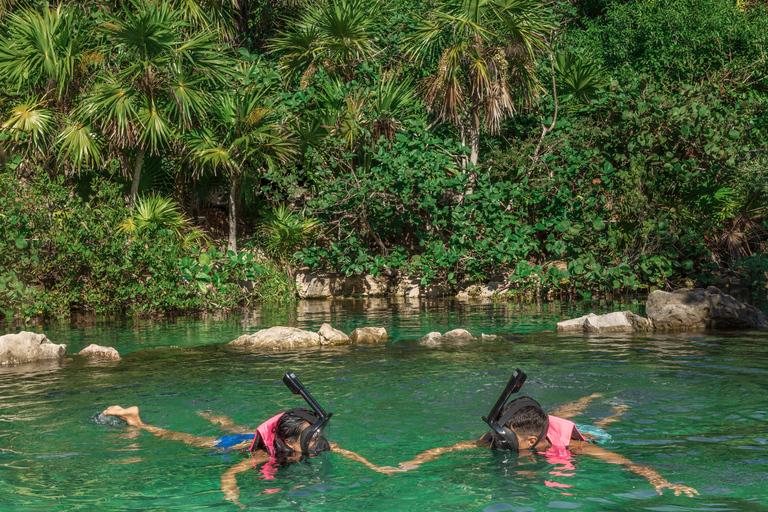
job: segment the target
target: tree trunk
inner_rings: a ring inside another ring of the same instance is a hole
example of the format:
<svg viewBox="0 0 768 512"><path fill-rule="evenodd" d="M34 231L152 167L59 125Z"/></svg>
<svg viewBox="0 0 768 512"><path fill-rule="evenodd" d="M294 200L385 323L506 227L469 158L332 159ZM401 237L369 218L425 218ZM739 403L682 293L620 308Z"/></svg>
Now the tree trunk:
<svg viewBox="0 0 768 512"><path fill-rule="evenodd" d="M135 206L136 200L139 184L143 162L143 159L145 151L144 149L138 149L136 153L136 158L134 164L133 175L130 194L130 198L129 205L132 210Z"/></svg>
<svg viewBox="0 0 768 512"><path fill-rule="evenodd" d="M479 154L480 134L480 122L479 105L473 105L471 112L472 120L472 124L470 138L471 149L470 162L475 165L477 164Z"/></svg>
<svg viewBox="0 0 768 512"><path fill-rule="evenodd" d="M233 180L231 183L229 197L229 228L228 245L227 249L237 253L236 228L237 217L236 216L236 181Z"/></svg>

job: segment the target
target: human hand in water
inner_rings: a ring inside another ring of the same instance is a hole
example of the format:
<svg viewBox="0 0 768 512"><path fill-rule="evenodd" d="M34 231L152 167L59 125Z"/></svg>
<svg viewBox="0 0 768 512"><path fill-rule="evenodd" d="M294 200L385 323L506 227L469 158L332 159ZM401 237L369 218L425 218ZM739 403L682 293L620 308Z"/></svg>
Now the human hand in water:
<svg viewBox="0 0 768 512"><path fill-rule="evenodd" d="M695 493L695 495L699 495L699 492L693 488L684 485L678 484L672 484L669 482L663 482L665 483L654 484L654 487L658 493L658 494L662 494L662 490L666 488L673 490L676 496L678 496L682 493L685 493L689 497L693 497Z"/></svg>

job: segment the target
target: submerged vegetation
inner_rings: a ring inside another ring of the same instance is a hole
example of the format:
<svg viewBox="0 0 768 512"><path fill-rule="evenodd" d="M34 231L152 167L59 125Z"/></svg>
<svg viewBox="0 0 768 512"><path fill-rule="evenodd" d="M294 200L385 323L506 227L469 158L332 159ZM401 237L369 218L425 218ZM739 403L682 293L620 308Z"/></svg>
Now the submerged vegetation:
<svg viewBox="0 0 768 512"><path fill-rule="evenodd" d="M768 279L768 40L766 3L729 0L453 0L376 2L336 0L255 3L149 0L45 3L19 0L2 3L0 22L0 307L6 316L65 315L74 309L150 314L211 309L294 296L295 268L420 277L422 282L472 283L503 277L544 292L628 291L710 283L723 278L763 287Z"/></svg>

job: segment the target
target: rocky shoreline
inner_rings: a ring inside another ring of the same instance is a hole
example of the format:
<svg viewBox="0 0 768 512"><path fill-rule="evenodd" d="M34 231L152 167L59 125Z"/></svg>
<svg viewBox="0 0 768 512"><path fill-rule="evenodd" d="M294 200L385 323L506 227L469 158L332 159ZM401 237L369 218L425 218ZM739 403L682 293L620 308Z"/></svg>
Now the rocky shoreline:
<svg viewBox="0 0 768 512"><path fill-rule="evenodd" d="M768 324L765 315L756 307L743 303L713 287L704 289L698 288L684 289L671 292L655 291L649 295L646 305L647 319L626 310L602 315L591 314L557 323L557 331L563 333L635 333L664 331L764 329ZM354 330L348 335L326 323L316 332L291 327L277 326L242 335L227 344L235 349L268 349L277 351L319 346L362 345L385 343L389 337L384 327L361 327ZM42 361L63 361L66 356L66 345L53 343L43 334L22 331L18 333L0 336L0 366L17 365ZM475 335L463 329L455 329L446 333L430 332L417 341L424 346L468 343L479 340L498 339L500 336L484 334ZM78 353L79 357L111 361L118 361L122 358L116 349L92 344Z"/></svg>

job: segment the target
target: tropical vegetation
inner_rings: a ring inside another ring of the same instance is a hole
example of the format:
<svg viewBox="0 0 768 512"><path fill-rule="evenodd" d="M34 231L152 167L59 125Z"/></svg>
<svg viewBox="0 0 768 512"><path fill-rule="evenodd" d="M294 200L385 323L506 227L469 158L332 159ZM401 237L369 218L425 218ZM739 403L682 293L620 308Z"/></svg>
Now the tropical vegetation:
<svg viewBox="0 0 768 512"><path fill-rule="evenodd" d="M757 289L768 283L768 32L768 5L758 0L504 0L211 2L195 0L62 1L58 4L20 0L0 3L0 309L6 317L61 316L76 310L154 314L220 309L293 296L296 269L418 277L424 285L441 280L457 287L492 279L511 279L523 293L585 295L738 281Z"/></svg>

